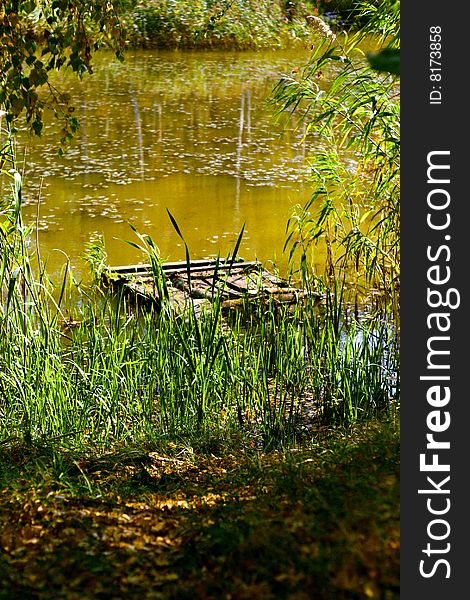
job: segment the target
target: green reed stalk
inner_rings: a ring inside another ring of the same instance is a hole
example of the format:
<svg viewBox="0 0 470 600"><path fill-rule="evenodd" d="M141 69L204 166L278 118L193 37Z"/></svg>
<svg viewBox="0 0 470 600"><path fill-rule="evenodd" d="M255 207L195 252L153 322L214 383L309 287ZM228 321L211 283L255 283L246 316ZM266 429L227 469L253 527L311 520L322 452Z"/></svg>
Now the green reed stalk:
<svg viewBox="0 0 470 600"><path fill-rule="evenodd" d="M251 301L231 319L224 316L214 280L212 310L198 316L191 302L184 316L175 318L165 300L165 283L160 282L161 311L131 313L124 297L116 301L107 296L96 299L85 297L74 327L61 325L61 303L55 303L43 269L39 281L24 263L28 260L26 243L18 243L15 257L3 248L2 278L3 284L0 347L0 438L21 437L28 443L37 440L67 439L69 444L110 444L120 441L154 440L159 439L201 439L205 436L237 430L247 444L275 447L291 443L300 437L299 419L308 402L316 409L318 422L337 424L373 417L386 412L399 394L394 377L397 371L397 334L387 322L353 322L345 312L341 289L332 291L321 309L308 297L294 307L280 306L274 302ZM21 265L17 280L12 282L13 264ZM159 262L155 261L154 278L163 277ZM61 289L68 285L64 278Z"/></svg>

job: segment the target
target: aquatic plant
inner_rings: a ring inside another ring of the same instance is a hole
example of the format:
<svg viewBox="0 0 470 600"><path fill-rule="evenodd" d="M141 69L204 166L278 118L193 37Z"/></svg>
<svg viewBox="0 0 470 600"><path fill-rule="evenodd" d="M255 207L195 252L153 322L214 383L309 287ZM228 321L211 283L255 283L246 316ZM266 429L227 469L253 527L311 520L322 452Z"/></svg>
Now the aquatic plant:
<svg viewBox="0 0 470 600"><path fill-rule="evenodd" d="M309 262L314 248L324 243L329 258L324 275L331 280L346 278L361 283L361 279L381 293L397 313L400 269L399 234L400 222L399 199L399 87L397 77L387 72L378 73L368 62L361 46L365 35L372 35L380 48L399 49L399 3L385 0L378 4L362 3L358 15L365 20L364 26L354 35L342 39L325 34L323 44L314 49L311 60L299 74L285 76L276 87L275 98L283 111L297 111L307 131L316 131L323 145L309 158L313 191L310 201L299 207L289 222L287 243L292 256L299 253L304 268ZM335 74L330 84L324 84L322 74L328 70Z"/></svg>
<svg viewBox="0 0 470 600"><path fill-rule="evenodd" d="M237 431L247 445L270 448L288 444L307 436L312 428L321 424L344 424L389 413L398 399L396 332L387 322L354 320L345 311L340 291L329 295L321 309L312 296L294 307L259 301L226 316L214 285L212 309L198 314L191 303L181 318L174 318L168 305L160 304L159 310L136 311L127 297L113 299L108 293L98 297L84 294L73 316L61 309L70 274L65 272L61 287L54 292L44 273L36 279L26 247L23 243L15 264L2 261L3 295L0 344L1 379L0 434L2 439L19 437L25 441L66 439L68 444L130 442L143 440L203 438ZM153 273L164 298L169 301L158 256ZM152 259L154 244L142 236L143 248ZM24 233L19 229L13 234L21 237ZM231 258L236 255L241 236Z"/></svg>

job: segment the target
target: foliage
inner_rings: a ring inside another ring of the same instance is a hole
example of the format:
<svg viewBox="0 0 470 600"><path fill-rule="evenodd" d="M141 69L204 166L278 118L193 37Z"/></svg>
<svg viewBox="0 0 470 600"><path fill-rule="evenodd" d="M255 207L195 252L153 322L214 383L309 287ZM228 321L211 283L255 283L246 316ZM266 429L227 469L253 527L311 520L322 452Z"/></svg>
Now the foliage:
<svg viewBox="0 0 470 600"><path fill-rule="evenodd" d="M284 41L291 39L297 35L305 38L308 34L308 25L304 18L306 7L299 11L298 17L288 23L286 17L285 4L276 0L181 0L177 2L173 0L152 0L148 2L138 2L128 17L134 28L133 36L135 43L155 46L202 47L236 47L240 48L253 47L278 46Z"/></svg>
<svg viewBox="0 0 470 600"><path fill-rule="evenodd" d="M22 179L15 167L13 140L11 135L7 135L0 151L0 176L9 183L10 193L0 199L0 317L8 313L10 309L14 310L17 289L24 277L31 279L31 268L27 246L32 227L26 227L22 220Z"/></svg>
<svg viewBox="0 0 470 600"><path fill-rule="evenodd" d="M318 12L328 19L340 23L347 28L357 29L359 24L359 26L370 25L373 17L372 15L378 16L382 11L382 5L384 0L314 0L310 3L314 5ZM399 11L399 0L392 0L392 3L398 5L398 13ZM384 17L383 22L388 21L389 17ZM365 14L362 8L366 6ZM377 32L375 25L372 29Z"/></svg>
<svg viewBox="0 0 470 600"><path fill-rule="evenodd" d="M357 32L359 37L372 36L389 47L398 48L400 39L400 0L359 0L351 13L360 25Z"/></svg>
<svg viewBox="0 0 470 600"><path fill-rule="evenodd" d="M371 21L353 37L342 40L329 36L322 45L315 49L310 62L298 76L285 76L277 86L275 96L284 111L299 111L308 124L308 129L319 133L322 141L311 160L314 192L306 206L300 207L290 221L288 243L292 254L300 251L304 267L314 246L325 242L330 259L326 269L329 276L365 277L368 283L385 292L396 307L399 275L399 95L397 79L387 73L378 75L365 60L360 45L366 32L377 31L378 43L396 49L399 45L398 21L395 2L385 0L377 7L362 4L361 15L371 14ZM329 87L323 84L323 71L332 70L335 75Z"/></svg>
<svg viewBox="0 0 470 600"><path fill-rule="evenodd" d="M5 117L10 126L23 113L30 129L39 136L43 126L43 115L46 108L50 109L63 121L62 141L66 141L78 126L67 92L58 89L52 84L51 73L66 68L72 69L79 77L92 72L92 57L94 52L104 44L113 48L120 59L124 44L117 14L117 6L121 3L108 0L97 0L90 2L83 0L2 0L0 7L0 105L6 113Z"/></svg>

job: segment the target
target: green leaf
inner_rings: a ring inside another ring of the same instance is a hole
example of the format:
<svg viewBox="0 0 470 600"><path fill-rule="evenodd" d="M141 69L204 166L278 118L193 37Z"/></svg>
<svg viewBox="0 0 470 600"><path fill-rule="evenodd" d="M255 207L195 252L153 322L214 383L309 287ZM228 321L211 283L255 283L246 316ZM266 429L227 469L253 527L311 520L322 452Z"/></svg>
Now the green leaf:
<svg viewBox="0 0 470 600"><path fill-rule="evenodd" d="M184 241L184 240L183 236L175 219L167 207L167 213L176 232L182 241Z"/></svg>
<svg viewBox="0 0 470 600"><path fill-rule="evenodd" d="M8 285L8 292L6 306L7 313L12 299L13 297L14 288L18 277L20 273L21 272L19 267L17 267L12 271Z"/></svg>

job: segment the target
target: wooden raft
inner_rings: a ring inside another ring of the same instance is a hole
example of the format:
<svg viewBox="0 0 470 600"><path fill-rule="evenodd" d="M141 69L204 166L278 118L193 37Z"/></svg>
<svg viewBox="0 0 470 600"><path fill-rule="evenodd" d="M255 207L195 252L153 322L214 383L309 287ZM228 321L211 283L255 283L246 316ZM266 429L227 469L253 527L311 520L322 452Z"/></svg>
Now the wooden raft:
<svg viewBox="0 0 470 600"><path fill-rule="evenodd" d="M233 308L241 305L251 299L271 299L278 303L295 303L303 296L303 292L293 287L286 281L268 272L260 262L246 262L240 259L235 261L225 259L209 260L194 260L189 263L189 269L186 261L163 263L161 267L171 307L176 314L182 314L191 305L199 312L210 308L215 298L220 298L222 308ZM117 291L121 290L127 296L133 297L140 304L152 304L159 308L161 304L162 282L156 282L150 264L109 267L103 272L103 283Z"/></svg>

